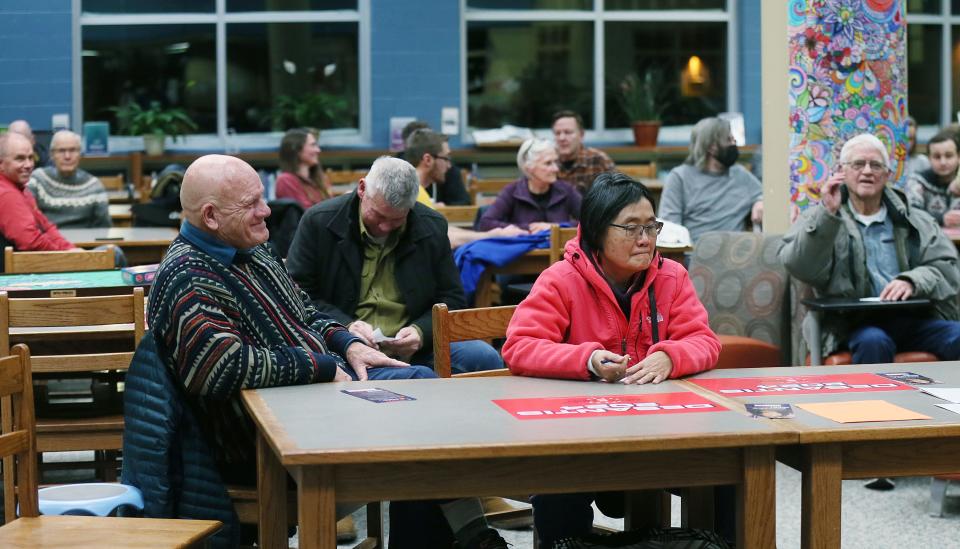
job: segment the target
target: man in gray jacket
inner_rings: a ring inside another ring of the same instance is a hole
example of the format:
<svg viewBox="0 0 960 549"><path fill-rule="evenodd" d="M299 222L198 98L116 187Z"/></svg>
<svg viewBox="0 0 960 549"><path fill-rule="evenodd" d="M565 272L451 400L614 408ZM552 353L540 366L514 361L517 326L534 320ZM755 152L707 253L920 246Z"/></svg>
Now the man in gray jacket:
<svg viewBox="0 0 960 549"><path fill-rule="evenodd" d="M942 360L957 360L960 356L960 324L958 317L957 295L960 290L957 249L925 211L909 207L902 193L886 186L890 173L888 152L879 139L869 134L861 134L845 142L840 155L841 167L821 188L821 204L807 209L785 236L779 252L780 258L791 275L812 286L819 297L878 297L882 300L931 299L934 307L893 315L838 315L822 319L822 348L825 355L843 347L849 348L855 364L892 362L897 351L922 351L934 353ZM811 319L809 313L803 323L805 339L809 339Z"/></svg>

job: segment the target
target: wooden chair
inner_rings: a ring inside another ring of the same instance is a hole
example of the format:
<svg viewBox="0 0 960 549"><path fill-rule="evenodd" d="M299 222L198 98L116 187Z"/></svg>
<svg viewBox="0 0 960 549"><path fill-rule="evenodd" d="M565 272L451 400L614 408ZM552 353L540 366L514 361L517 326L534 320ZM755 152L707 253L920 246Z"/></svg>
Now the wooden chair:
<svg viewBox="0 0 960 549"><path fill-rule="evenodd" d="M487 307L450 311L445 303L438 303L433 306L432 312L434 349L434 369L439 377L478 377L510 375L509 369L501 369L452 375L451 368L450 343L471 340L488 340L505 337L506 331L516 306Z"/></svg>
<svg viewBox="0 0 960 549"><path fill-rule="evenodd" d="M98 176L107 191L119 191L125 189L125 183L123 173L111 176Z"/></svg>
<svg viewBox="0 0 960 549"><path fill-rule="evenodd" d="M641 179L656 178L658 174L656 162L651 162L644 164L617 164L616 170L635 179Z"/></svg>
<svg viewBox="0 0 960 549"><path fill-rule="evenodd" d="M465 206L437 206L435 209L444 216L449 224L463 226L472 226L476 218L479 207L475 205L469 205Z"/></svg>
<svg viewBox="0 0 960 549"><path fill-rule="evenodd" d="M10 299L6 292L0 292L0 356L10 354L11 330L47 332L58 338L70 337L72 345L89 342L92 327L125 326L119 332L121 336L131 338L130 351L37 356L32 359L33 373L69 377L96 372L124 372L129 366L135 349L144 333L144 291L136 286L131 294L115 296ZM106 413L92 417L74 418L44 418L37 421L37 452L45 452L91 450L98 451L116 451L122 449L123 415ZM108 463L104 468L104 477L109 480L115 479L115 466Z"/></svg>
<svg viewBox="0 0 960 549"><path fill-rule="evenodd" d="M517 179L515 178L482 178L471 176L468 187L468 192L471 198L471 202L476 205L483 205L492 202L493 198L505 187Z"/></svg>
<svg viewBox="0 0 960 549"><path fill-rule="evenodd" d="M550 256L549 260L551 265L563 258L564 250L566 243L577 236L578 227L561 227L557 225L552 225L550 236Z"/></svg>
<svg viewBox="0 0 960 549"><path fill-rule="evenodd" d="M66 272L104 270L109 270L115 268L115 246L109 245L100 250L78 251L15 251L10 245L4 248L4 270L5 274Z"/></svg>
<svg viewBox="0 0 960 549"><path fill-rule="evenodd" d="M205 538L217 531L222 525L217 521L179 520L54 515L39 516L37 460L30 355L26 346L18 345L13 348L14 355L0 358L0 409L2 428L0 436L0 456L4 461L4 524L0 529L0 547L59 547L107 545L111 547L187 547L201 544Z"/></svg>

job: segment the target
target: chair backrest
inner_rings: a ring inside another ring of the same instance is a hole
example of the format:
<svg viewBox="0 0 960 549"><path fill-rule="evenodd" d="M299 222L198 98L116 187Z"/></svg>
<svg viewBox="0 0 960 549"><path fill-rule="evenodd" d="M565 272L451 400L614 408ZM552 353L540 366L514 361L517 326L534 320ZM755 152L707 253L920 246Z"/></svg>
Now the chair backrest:
<svg viewBox="0 0 960 549"><path fill-rule="evenodd" d="M478 206L474 205L469 205L465 206L437 206L436 211L442 214L446 219L449 224L462 225L472 225L477 217L478 211Z"/></svg>
<svg viewBox="0 0 960 549"><path fill-rule="evenodd" d="M790 292L787 272L777 257L782 235L741 232L708 232L700 237L695 246L689 266L690 277L708 313L710 326L717 334L752 337L778 347L781 352L781 364L791 364L791 345Z"/></svg>
<svg viewBox="0 0 960 549"><path fill-rule="evenodd" d="M3 461L4 522L8 523L17 518L18 504L20 516L38 517L38 488L33 391L29 349L23 344L14 346L13 355L0 357L0 444L0 457Z"/></svg>
<svg viewBox="0 0 960 549"><path fill-rule="evenodd" d="M447 378L451 377L451 366L450 343L471 340L500 338L505 337L507 327L517 306L505 306L465 309L450 311L445 303L438 303L433 306L432 314L434 349L434 369L438 376ZM464 374L453 377L469 377L479 375L509 375L509 370L504 369L470 374Z"/></svg>
<svg viewBox="0 0 960 549"><path fill-rule="evenodd" d="M115 250L113 245L109 245L100 250L42 251L16 251L10 246L4 247L4 273L39 273L105 270L113 269L115 265Z"/></svg>
<svg viewBox="0 0 960 549"><path fill-rule="evenodd" d="M640 178L657 178L657 164L654 162L643 164L616 164L616 170L635 179Z"/></svg>
<svg viewBox="0 0 960 549"><path fill-rule="evenodd" d="M471 176L468 188L468 192L471 198L471 203L479 205L484 205L481 201L488 195L493 195L489 198L486 198L487 202L492 201L492 196L496 195L504 188L517 179L515 178L482 178Z"/></svg>
<svg viewBox="0 0 960 549"><path fill-rule="evenodd" d="M563 258L564 250L566 243L577 236L578 227L561 227L557 225L552 225L550 236L550 256L549 260L551 265Z"/></svg>
<svg viewBox="0 0 960 549"><path fill-rule="evenodd" d="M111 176L99 176L99 178L106 190L111 191L124 190L124 178L123 174L118 174Z"/></svg>
<svg viewBox="0 0 960 549"><path fill-rule="evenodd" d="M134 287L131 295L55 298L9 298L6 292L0 292L0 356L10 353L11 329L49 329L61 337L67 334L76 334L76 340L83 339L83 332L89 333L92 328L121 324L132 337L131 351L89 354L74 354L35 356L32 360L33 373L85 372L109 370L126 370L130 365L134 350L144 334L144 313L145 307L143 287Z"/></svg>

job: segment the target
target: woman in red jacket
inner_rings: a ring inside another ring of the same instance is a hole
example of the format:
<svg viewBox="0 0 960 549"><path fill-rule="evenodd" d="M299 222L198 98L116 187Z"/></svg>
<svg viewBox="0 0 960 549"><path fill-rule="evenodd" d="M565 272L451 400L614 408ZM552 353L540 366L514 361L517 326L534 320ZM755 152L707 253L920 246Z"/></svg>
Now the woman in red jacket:
<svg viewBox="0 0 960 549"><path fill-rule="evenodd" d="M646 186L621 173L605 173L598 176L584 198L581 209L579 237L567 242L564 260L554 264L540 275L528 297L519 305L508 328L502 355L514 375L644 384L696 373L714 367L720 351L721 343L709 327L707 315L683 266L656 253L656 238L663 224L656 219L654 201ZM561 537L587 534L591 529L594 494L534 495L533 500L535 525L545 548Z"/></svg>

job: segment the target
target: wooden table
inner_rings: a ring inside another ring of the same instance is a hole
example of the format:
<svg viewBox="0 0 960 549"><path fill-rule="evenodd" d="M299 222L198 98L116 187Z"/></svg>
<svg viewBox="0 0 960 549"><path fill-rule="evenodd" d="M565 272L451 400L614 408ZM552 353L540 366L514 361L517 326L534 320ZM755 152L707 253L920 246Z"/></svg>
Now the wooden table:
<svg viewBox="0 0 960 549"><path fill-rule="evenodd" d="M778 459L802 471L802 548L837 548L841 547L841 480L954 473L960 471L960 415L934 406L946 402L916 390L872 392L839 392L833 391L814 394L793 394L786 392L739 398L739 402L799 403L864 400L883 400L931 417L927 420L851 423L838 423L795 407L796 418L773 421L798 431L800 446L798 452L786 447L778 450ZM843 374L873 372L913 372L944 382L940 387L960 386L960 365L956 362L941 362L794 368L768 368L717 370L700 374L696 378L711 378Z"/></svg>
<svg viewBox="0 0 960 549"><path fill-rule="evenodd" d="M101 517L58 515L20 518L0 528L0 546L9 549L34 549L38 547L68 547L75 549L110 547L114 548L161 549L201 546L207 537L217 532L222 525L219 521L179 519L175 520L120 517Z"/></svg>
<svg viewBox="0 0 960 549"><path fill-rule="evenodd" d="M286 471L297 483L299 543L302 549L335 548L335 502L446 498L517 493L548 493L603 490L642 490L655 488L731 484L738 485L739 547L768 549L775 546L775 492L774 445L796 443L795 433L732 411L531 420L517 419L491 401L499 399L631 394L692 393L681 381L642 386L506 377L332 383L243 391L243 402L258 427L258 450L261 548L286 547ZM341 389L381 387L417 400L378 404L341 393Z"/></svg>
<svg viewBox="0 0 960 549"><path fill-rule="evenodd" d="M507 274L538 275L550 266L550 249L534 249L504 266L487 268L481 276L476 288L474 303L474 307L488 307L493 305L493 286L496 275ZM676 248L658 247L658 249L664 257L684 263L683 255L692 250L692 247L680 247Z"/></svg>
<svg viewBox="0 0 960 549"><path fill-rule="evenodd" d="M130 265L137 265L159 263L173 239L178 235L178 231L172 228L164 227L117 227L109 228L64 229L60 232L69 240L77 246L83 248L93 248L107 244L114 244L122 248Z"/></svg>

